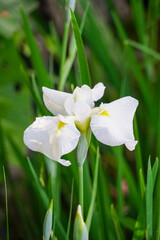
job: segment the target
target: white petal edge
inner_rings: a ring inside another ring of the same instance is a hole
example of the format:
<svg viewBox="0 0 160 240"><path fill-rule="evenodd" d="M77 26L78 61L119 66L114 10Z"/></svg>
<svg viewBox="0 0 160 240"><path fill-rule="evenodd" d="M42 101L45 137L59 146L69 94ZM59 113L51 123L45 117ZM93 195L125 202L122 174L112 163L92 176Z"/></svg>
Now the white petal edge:
<svg viewBox="0 0 160 240"><path fill-rule="evenodd" d="M69 166L70 162L65 160L61 159L61 156L70 152L75 149L76 145L77 146L80 135L80 133L75 126L76 125L72 122L67 124L63 127L57 131L59 122L60 121L59 117L39 117L41 118L36 118L35 122L34 122L25 130L24 135L24 142L27 146L29 148L33 151L41 152L42 153L51 159L59 162L64 165Z"/></svg>
<svg viewBox="0 0 160 240"><path fill-rule="evenodd" d="M136 145L137 145L138 141L127 141L125 144L126 147L131 151L133 151L134 150Z"/></svg>
<svg viewBox="0 0 160 240"><path fill-rule="evenodd" d="M45 105L49 111L55 115L61 114L63 115L67 115L66 111L64 107L64 103L67 98L71 96L71 94L69 93L62 92L57 90L51 89L44 87L42 87L43 94L43 98Z"/></svg>
<svg viewBox="0 0 160 240"><path fill-rule="evenodd" d="M105 87L103 83L99 82L100 83L96 84L92 90L92 97L93 101L96 101L100 99L100 97L101 99L104 94Z"/></svg>
<svg viewBox="0 0 160 240"><path fill-rule="evenodd" d="M134 138L133 129L133 120L134 114L138 105L138 101L135 99L131 97L125 97L108 104L101 104L100 108L102 108L108 112L109 116L102 116L97 114L92 116L90 125L93 133L98 140L103 143L110 146L116 146L120 145L125 144L127 148L131 151L134 150L137 143Z"/></svg>
<svg viewBox="0 0 160 240"><path fill-rule="evenodd" d="M71 162L67 160L61 159L59 159L58 162L64 166L68 167L69 166L71 165Z"/></svg>

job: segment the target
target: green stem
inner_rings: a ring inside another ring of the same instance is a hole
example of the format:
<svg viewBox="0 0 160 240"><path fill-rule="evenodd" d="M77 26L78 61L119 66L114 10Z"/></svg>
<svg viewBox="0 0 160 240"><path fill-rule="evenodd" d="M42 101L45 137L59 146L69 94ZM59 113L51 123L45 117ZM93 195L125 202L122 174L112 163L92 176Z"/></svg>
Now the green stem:
<svg viewBox="0 0 160 240"><path fill-rule="evenodd" d="M94 176L93 188L92 192L92 196L90 205L86 221L86 225L88 232L89 233L91 222L93 214L95 201L96 197L97 190L98 174L99 158L99 147L97 147L96 162Z"/></svg>
<svg viewBox="0 0 160 240"><path fill-rule="evenodd" d="M81 205L82 211L82 215L83 213L83 164L82 166L78 166L79 176L79 204Z"/></svg>
<svg viewBox="0 0 160 240"><path fill-rule="evenodd" d="M64 28L63 42L62 45L62 53L61 60L60 71L59 86L59 90L63 90L64 86L63 75L63 69L66 57L67 44L68 40L69 30L70 26L70 22L66 22Z"/></svg>

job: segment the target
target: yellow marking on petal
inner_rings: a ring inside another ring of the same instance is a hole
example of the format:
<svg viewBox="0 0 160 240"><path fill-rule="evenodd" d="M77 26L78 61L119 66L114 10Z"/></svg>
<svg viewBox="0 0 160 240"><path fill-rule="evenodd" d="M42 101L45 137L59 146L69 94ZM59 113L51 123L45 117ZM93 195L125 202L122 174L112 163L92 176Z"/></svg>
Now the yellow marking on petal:
<svg viewBox="0 0 160 240"><path fill-rule="evenodd" d="M64 123L61 121L59 121L58 127L56 131L57 132L67 124L65 123Z"/></svg>
<svg viewBox="0 0 160 240"><path fill-rule="evenodd" d="M105 110L101 113L100 114L100 115L105 116L111 117L110 116L106 110Z"/></svg>

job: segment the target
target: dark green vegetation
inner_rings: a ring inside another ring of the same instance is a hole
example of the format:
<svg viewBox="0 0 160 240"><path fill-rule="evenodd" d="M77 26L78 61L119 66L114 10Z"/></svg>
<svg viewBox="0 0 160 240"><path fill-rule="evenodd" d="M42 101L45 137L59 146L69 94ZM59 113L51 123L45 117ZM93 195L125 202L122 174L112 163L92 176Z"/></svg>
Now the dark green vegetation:
<svg viewBox="0 0 160 240"><path fill-rule="evenodd" d="M72 25L69 18L65 18L65 4L63 0L59 1L13 0L8 1L0 0L0 7L0 239L42 239L44 217L53 197L53 239L55 235L59 240L72 239L73 234L73 223L78 203L78 196L79 188L76 158L76 150L66 157L71 160L72 165L66 168L46 158L42 154L31 152L23 145L23 133L27 126L33 122L36 116L51 115L44 106L42 99L42 86L71 92L76 85L90 84L90 78L92 86L99 82L103 82L106 87L103 102L109 102L123 96L132 96L139 100L139 104L134 121L135 137L139 142L134 152L130 152L123 147L111 147L100 145L100 157L96 198L90 232L90 239L97 240L146 239L160 240L160 167L158 157L160 157L160 69L159 65L160 57L159 51L160 47L159 36L160 0L151 0L145 1L131 0L126 3L122 2L122 9L111 0L95 1L88 4L86 0L77 0L75 14L72 12ZM86 218L90 204L96 161L96 140L92 137L88 157L84 165L84 220ZM80 32L82 33L83 42L81 41ZM72 28L76 39L75 44Z"/></svg>

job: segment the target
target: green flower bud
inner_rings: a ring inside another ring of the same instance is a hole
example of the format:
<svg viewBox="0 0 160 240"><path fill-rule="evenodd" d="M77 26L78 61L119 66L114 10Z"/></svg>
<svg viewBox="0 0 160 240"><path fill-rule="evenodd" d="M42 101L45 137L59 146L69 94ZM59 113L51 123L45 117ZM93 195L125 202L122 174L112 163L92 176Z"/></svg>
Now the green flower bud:
<svg viewBox="0 0 160 240"><path fill-rule="evenodd" d="M53 200L52 198L48 211L47 209L47 213L46 213L43 225L43 240L49 240L51 235L52 227L52 218L53 204Z"/></svg>
<svg viewBox="0 0 160 240"><path fill-rule="evenodd" d="M74 224L73 239L76 240L88 240L88 232L82 216L82 212L81 207L82 206L78 205L77 211Z"/></svg>

